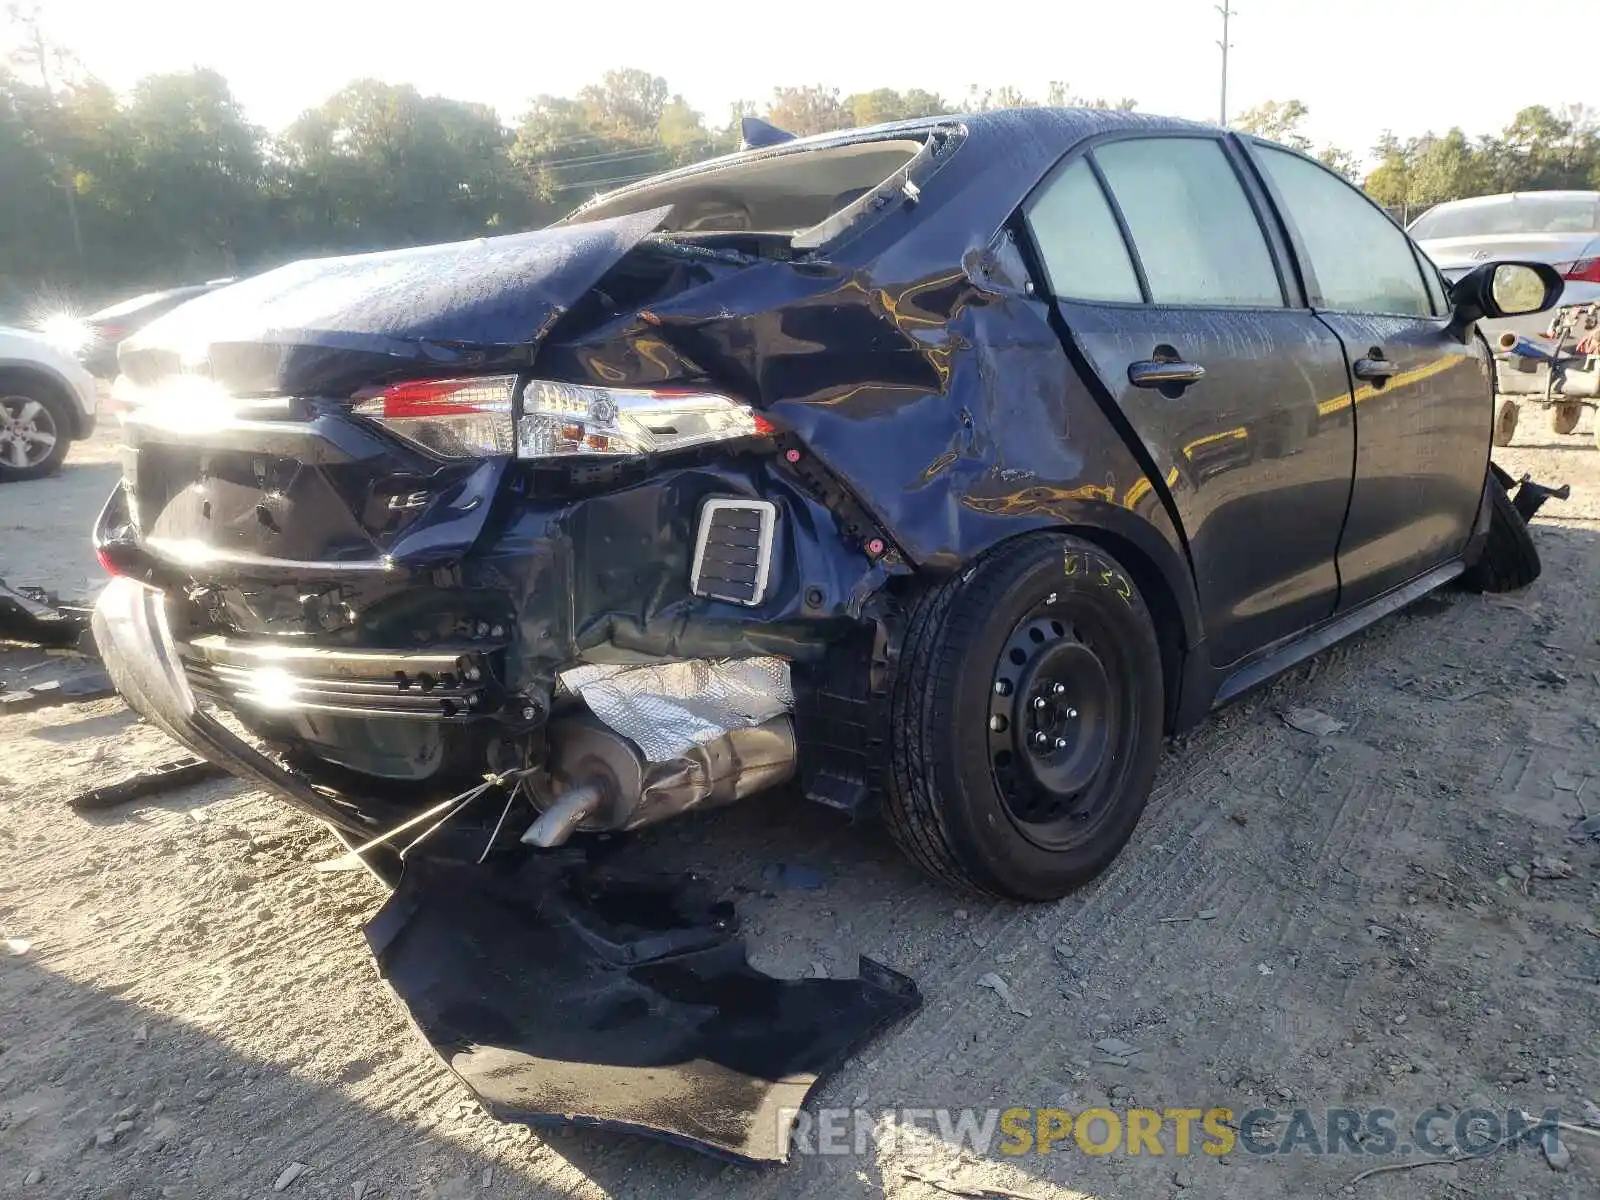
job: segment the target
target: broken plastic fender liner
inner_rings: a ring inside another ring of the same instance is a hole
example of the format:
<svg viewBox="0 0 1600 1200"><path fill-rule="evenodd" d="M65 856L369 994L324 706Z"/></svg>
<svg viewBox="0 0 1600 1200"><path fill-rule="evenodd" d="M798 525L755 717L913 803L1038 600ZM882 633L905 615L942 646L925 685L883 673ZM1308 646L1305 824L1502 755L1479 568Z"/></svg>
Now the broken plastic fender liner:
<svg viewBox="0 0 1600 1200"><path fill-rule="evenodd" d="M408 1008L421 1033L493 1116L506 1121L592 1125L655 1135L723 1158L752 1163L786 1161L793 1117L814 1085L878 1029L917 1008L921 1000L913 981L863 957L858 978L781 980L752 969L734 929L731 905L714 903L706 885L693 876L625 876L536 857L481 866L427 859L409 861L399 886L365 931L384 977Z"/></svg>

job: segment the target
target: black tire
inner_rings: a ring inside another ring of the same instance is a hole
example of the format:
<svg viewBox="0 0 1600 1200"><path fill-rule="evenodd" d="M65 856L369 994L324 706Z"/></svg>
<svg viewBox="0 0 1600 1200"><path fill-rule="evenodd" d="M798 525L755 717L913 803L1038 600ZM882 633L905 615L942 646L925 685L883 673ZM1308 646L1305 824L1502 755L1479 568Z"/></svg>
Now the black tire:
<svg viewBox="0 0 1600 1200"><path fill-rule="evenodd" d="M1481 556L1464 575L1463 581L1470 590L1489 593L1508 592L1528 586L1541 574L1541 560L1526 523L1516 510L1504 483L1494 471L1486 485L1491 507L1488 534Z"/></svg>
<svg viewBox="0 0 1600 1200"><path fill-rule="evenodd" d="M1163 734L1163 669L1154 623L1130 576L1110 555L1090 542L1064 535L1036 534L1003 545L960 574L919 594L909 606L905 635L890 693L889 765L883 805L888 828L907 855L932 877L959 888L1021 901L1056 899L1102 872L1129 839L1142 813L1160 756Z"/></svg>
<svg viewBox="0 0 1600 1200"><path fill-rule="evenodd" d="M69 448L73 427L71 409L56 387L27 374L0 372L0 483L37 479L53 474L60 468ZM12 461L13 447L22 457L29 460L21 464ZM46 447L36 440L40 436L54 438L53 443ZM31 447L41 447L41 457L33 458ZM37 410L29 411L36 404Z"/></svg>
<svg viewBox="0 0 1600 1200"><path fill-rule="evenodd" d="M1513 441L1520 411L1516 402L1508 399L1500 401L1497 409L1493 428L1492 441L1493 445L1499 447L1509 446Z"/></svg>

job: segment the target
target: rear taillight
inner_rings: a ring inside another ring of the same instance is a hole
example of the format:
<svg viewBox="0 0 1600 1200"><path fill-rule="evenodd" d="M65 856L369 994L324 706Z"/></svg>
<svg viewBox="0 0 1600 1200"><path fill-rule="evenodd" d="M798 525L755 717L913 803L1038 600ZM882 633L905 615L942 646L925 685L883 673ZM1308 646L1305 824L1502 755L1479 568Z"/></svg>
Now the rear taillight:
<svg viewBox="0 0 1600 1200"><path fill-rule="evenodd" d="M1578 260L1566 265L1563 275L1564 279L1571 282L1577 282L1600 283L1600 257L1593 257Z"/></svg>
<svg viewBox="0 0 1600 1200"><path fill-rule="evenodd" d="M396 433L445 457L478 457L515 453L515 424L513 408L516 376L408 381L356 394L353 412L377 420Z"/></svg>
<svg viewBox="0 0 1600 1200"><path fill-rule="evenodd" d="M518 456L525 458L545 458L574 455L637 455L678 450L712 442L773 434L774 428L767 419L748 406L720 394L683 389L613 389L534 380L525 387L518 425Z"/></svg>
<svg viewBox="0 0 1600 1200"><path fill-rule="evenodd" d="M380 422L398 434L440 454L459 458L511 453L528 460L575 456L618 456L668 452L719 441L773 434L774 426L752 408L720 394L684 389L614 389L535 380L527 383L517 404L515 376L410 381L358 393L353 412Z"/></svg>

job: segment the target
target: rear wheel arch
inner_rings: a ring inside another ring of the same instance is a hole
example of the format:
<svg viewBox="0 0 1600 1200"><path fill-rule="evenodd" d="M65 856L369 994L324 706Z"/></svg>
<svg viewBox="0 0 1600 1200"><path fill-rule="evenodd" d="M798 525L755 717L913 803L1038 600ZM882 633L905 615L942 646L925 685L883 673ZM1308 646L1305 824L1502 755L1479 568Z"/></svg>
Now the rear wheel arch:
<svg viewBox="0 0 1600 1200"><path fill-rule="evenodd" d="M1197 613L1191 618L1195 624L1192 629L1179 598L1182 594L1175 582L1138 543L1098 525L1070 525L1055 530L1095 544L1111 554L1131 575L1154 622L1161 654L1166 700L1166 732L1172 732L1176 722L1178 700L1183 693L1182 679L1186 658L1200 638Z"/></svg>
<svg viewBox="0 0 1600 1200"><path fill-rule="evenodd" d="M1166 699L1166 732L1174 732L1185 667L1204 635L1196 588L1186 560L1172 548L1163 533L1148 521L1123 509L1092 504L1076 520L1021 529L983 548L983 556L995 555L1017 542L1040 533L1066 534L1093 543L1116 559L1131 575L1155 624L1161 653Z"/></svg>
<svg viewBox="0 0 1600 1200"><path fill-rule="evenodd" d="M84 416L74 391L67 382L49 368L26 362L0 361L0 387L10 382L13 386L30 387L46 390L63 407L71 422L71 438L76 441L86 435L83 428Z"/></svg>
<svg viewBox="0 0 1600 1200"><path fill-rule="evenodd" d="M4 456L0 464L0 482L18 482L44 478L58 471L72 442L82 436L82 416L73 393L58 383L48 370L23 369L0 368L0 415L6 418L6 436L0 444ZM10 428L13 417L22 423L16 431Z"/></svg>

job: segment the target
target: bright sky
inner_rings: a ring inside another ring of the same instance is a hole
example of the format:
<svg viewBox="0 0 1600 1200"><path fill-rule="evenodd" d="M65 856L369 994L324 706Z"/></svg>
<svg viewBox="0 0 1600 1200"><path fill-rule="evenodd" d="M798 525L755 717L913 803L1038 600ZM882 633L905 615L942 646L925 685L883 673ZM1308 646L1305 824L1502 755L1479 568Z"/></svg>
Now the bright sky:
<svg viewBox="0 0 1600 1200"><path fill-rule="evenodd" d="M354 77L367 76L495 106L509 122L539 93L571 94L612 66L635 66L661 75L713 124L724 124L731 101L766 99L775 85L823 82L847 93L879 86L930 88L956 102L969 87L1011 84L1042 98L1048 81L1059 78L1080 95L1133 96L1145 111L1215 120L1218 105L1220 16L1212 0L1013 0L1009 3L729 0L715 5L611 0L552 6L548 0L350 0L42 0L47 28L93 72L121 90L146 73L209 66L225 75L254 121L276 130ZM1230 32L1229 108L1234 113L1264 100L1300 98L1311 108L1306 133L1363 155L1386 127L1403 137L1460 124L1469 134L1497 132L1523 105L1597 99L1596 86L1565 70L1471 71L1507 35L1535 43L1552 35L1537 16L1521 32L1506 33L1507 9L1499 0L1236 0Z"/></svg>

